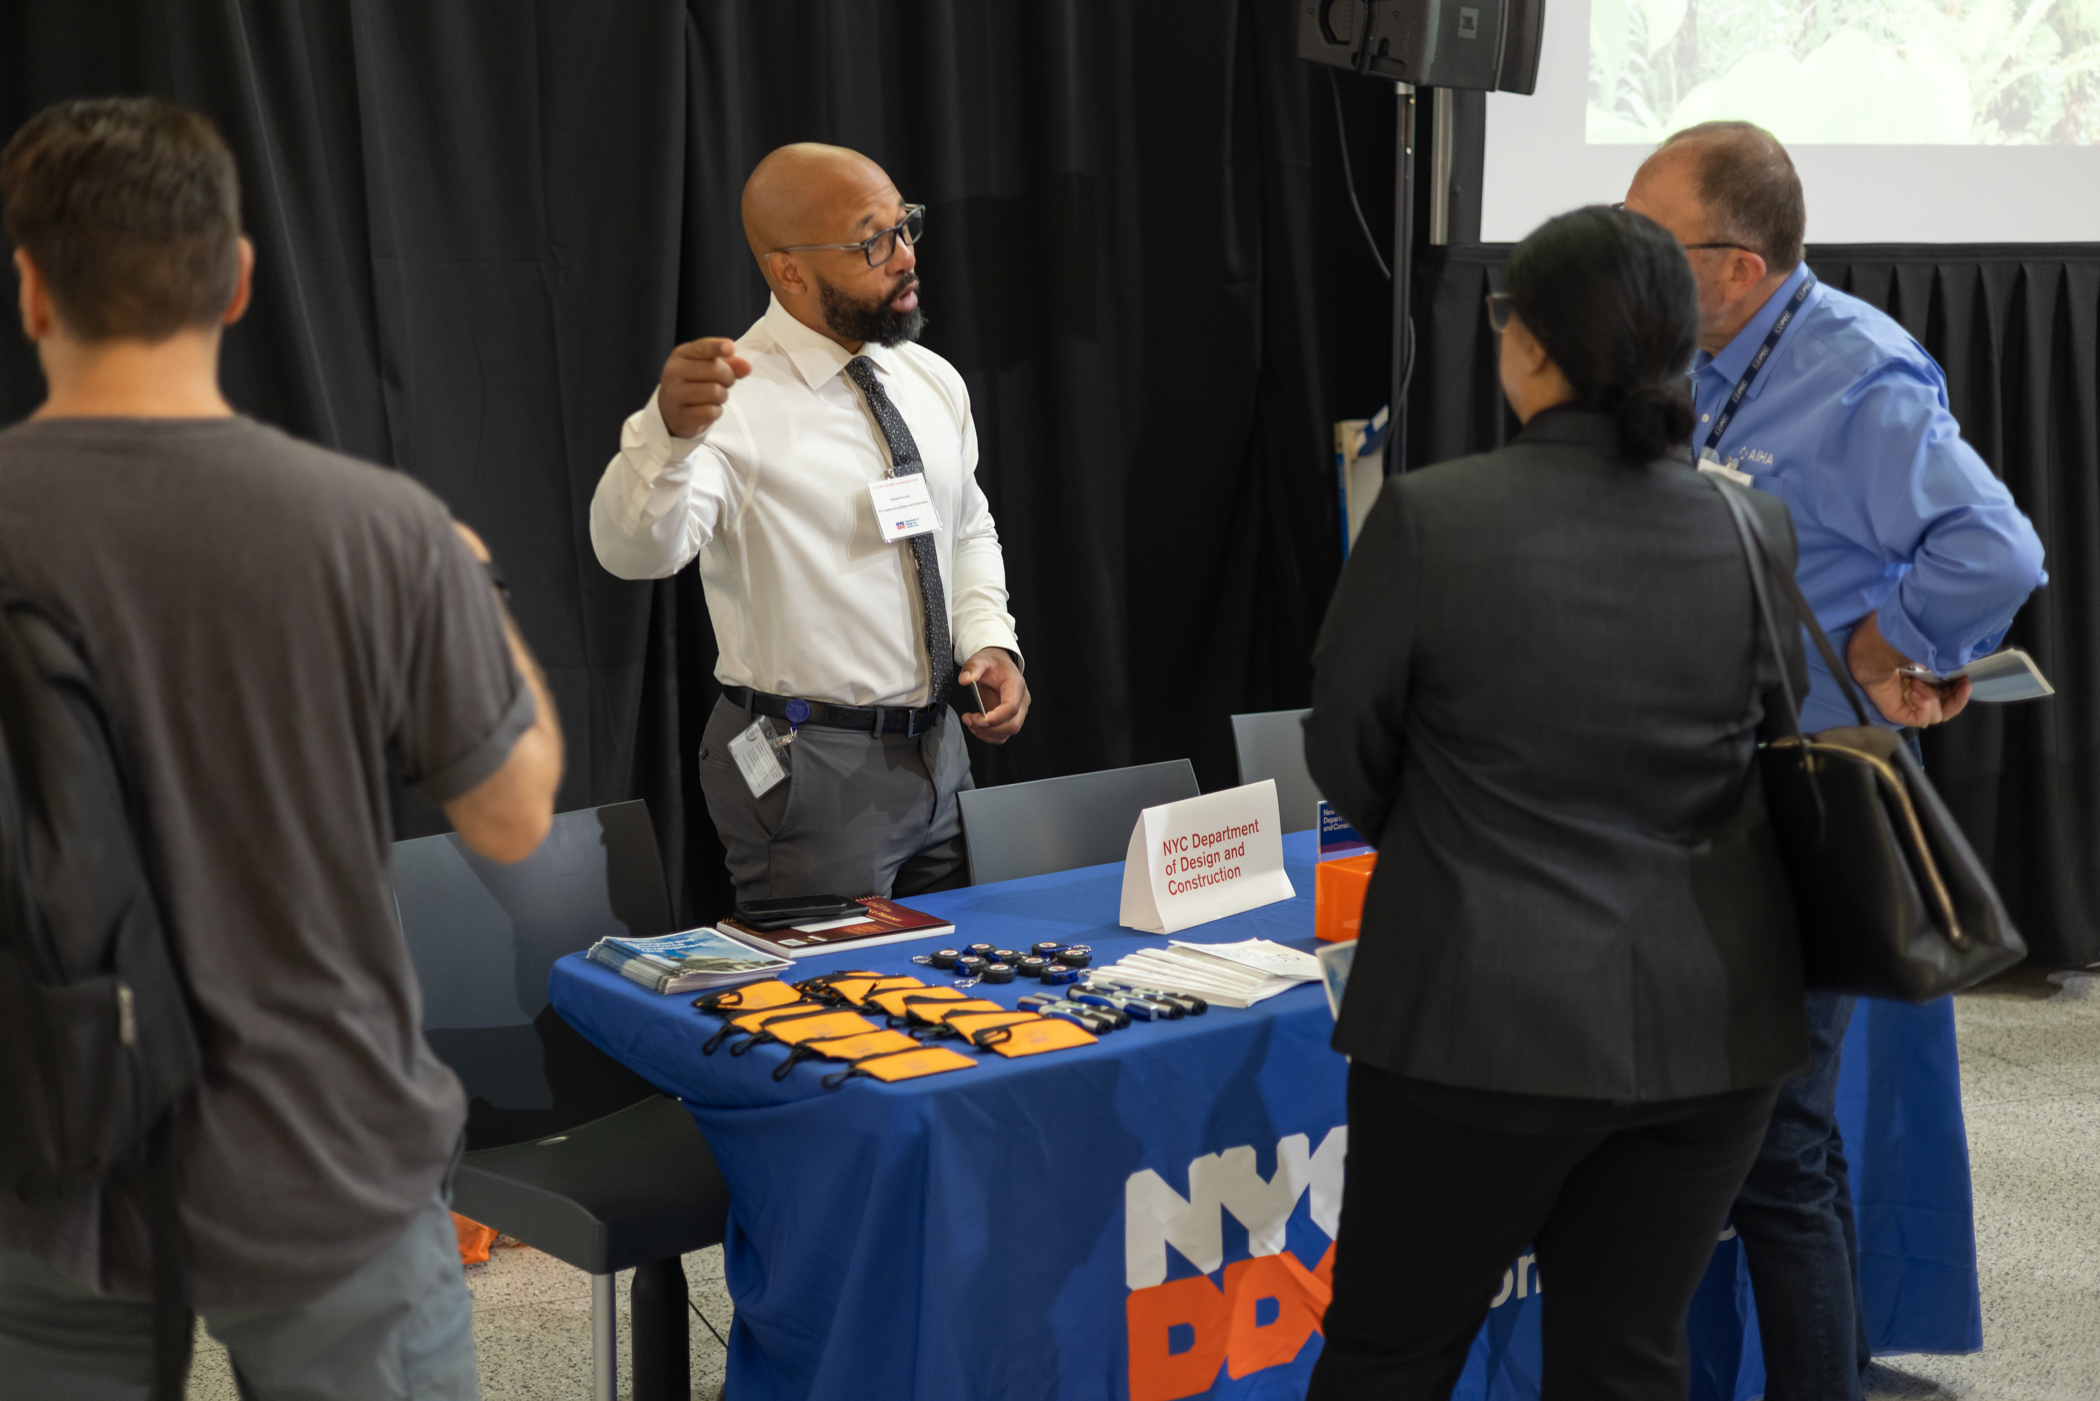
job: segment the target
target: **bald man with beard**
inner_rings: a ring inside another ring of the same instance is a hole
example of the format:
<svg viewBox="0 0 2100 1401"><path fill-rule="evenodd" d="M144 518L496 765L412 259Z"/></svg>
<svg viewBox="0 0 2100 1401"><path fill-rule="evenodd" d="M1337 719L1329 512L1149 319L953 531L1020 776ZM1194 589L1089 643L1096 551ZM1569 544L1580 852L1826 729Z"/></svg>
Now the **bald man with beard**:
<svg viewBox="0 0 2100 1401"><path fill-rule="evenodd" d="M631 417L591 504L591 538L600 563L622 579L666 578L697 558L718 645L717 677L723 688L699 749L700 782L740 900L819 894L904 896L964 883L966 864L956 794L971 785L962 728L998 744L1019 732L1030 707L996 527L975 477L979 450L966 387L953 366L915 343L923 323L916 261L924 207L906 204L876 163L846 148L799 143L770 153L750 175L741 201L745 234L771 293L768 310L740 339L706 338L675 347L649 402Z"/></svg>

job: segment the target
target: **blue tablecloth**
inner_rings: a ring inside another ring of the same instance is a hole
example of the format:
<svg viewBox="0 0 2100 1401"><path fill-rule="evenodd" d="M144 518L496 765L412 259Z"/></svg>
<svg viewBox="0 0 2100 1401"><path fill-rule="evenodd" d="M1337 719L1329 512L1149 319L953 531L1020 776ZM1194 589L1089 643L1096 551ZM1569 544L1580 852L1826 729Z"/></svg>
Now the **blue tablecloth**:
<svg viewBox="0 0 2100 1401"><path fill-rule="evenodd" d="M1345 1061L1327 1047L1333 1021L1317 986L1179 1022L1137 1025L1081 1048L888 1086L860 1078L827 1092L820 1062L773 1080L783 1049L702 1056L716 1020L572 956L552 969L549 994L561 1014L593 1042L690 1106L728 1178L734 1202L724 1264L736 1310L727 1387L741 1401L800 1398L1237 1398L1301 1396L1317 1352L1343 1145ZM1868 1318L1878 1351L1969 1351L1981 1346L1971 1205L1950 1006L1863 1004L1848 1041L1839 1112L1855 1164ZM912 905L955 921L955 936L800 961L797 977L849 966L911 973L910 955L946 944L1091 943L1101 964L1160 941L1115 925L1121 866L1104 866L916 898ZM1692 1313L1696 1399L1740 1401L1763 1390L1753 1311L1734 1240L1724 1238ZM1515 1263L1457 1391L1460 1398L1534 1399L1539 1371L1538 1278L1528 1259ZM1312 949L1312 833L1284 839L1296 898L1188 932L1202 942L1262 937ZM1009 1006L1033 983L975 989Z"/></svg>

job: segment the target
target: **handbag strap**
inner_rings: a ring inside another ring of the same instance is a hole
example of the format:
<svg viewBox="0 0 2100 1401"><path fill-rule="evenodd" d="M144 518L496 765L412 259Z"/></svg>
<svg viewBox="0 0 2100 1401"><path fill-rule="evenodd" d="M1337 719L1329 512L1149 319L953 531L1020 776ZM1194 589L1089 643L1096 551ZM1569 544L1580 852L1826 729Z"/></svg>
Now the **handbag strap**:
<svg viewBox="0 0 2100 1401"><path fill-rule="evenodd" d="M1759 530L1746 502L1737 494L1739 490L1712 473L1700 473L1719 492L1730 513L1749 568L1763 626L1779 671L1781 687L1789 707L1789 721L1796 736L1800 735L1798 720L1800 706L1791 684L1770 601L1768 577L1776 572L1802 625L1807 630L1862 727L1872 726L1863 700L1847 670L1840 661L1789 570L1773 570Z"/></svg>

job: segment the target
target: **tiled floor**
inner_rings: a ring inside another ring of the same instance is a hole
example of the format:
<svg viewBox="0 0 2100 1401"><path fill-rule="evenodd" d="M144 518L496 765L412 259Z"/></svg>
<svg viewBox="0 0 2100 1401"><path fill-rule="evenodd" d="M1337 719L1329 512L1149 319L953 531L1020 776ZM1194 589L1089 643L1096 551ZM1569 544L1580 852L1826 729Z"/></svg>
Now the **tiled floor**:
<svg viewBox="0 0 2100 1401"><path fill-rule="evenodd" d="M530 1248L498 1248L486 1264L467 1267L468 1283L475 1297L476 1344L484 1401L588 1401L590 1394L590 1277ZM725 1337L732 1310L722 1279L722 1252L717 1248L688 1255L684 1261L692 1302ZM690 1324L693 1395L701 1401L714 1401L723 1383L725 1350L698 1316ZM189 1393L190 1401L237 1401L237 1393L222 1352L200 1332L197 1362ZM630 1395L627 1316L628 1273L619 1277L620 1396Z"/></svg>
<svg viewBox="0 0 2100 1401"><path fill-rule="evenodd" d="M1964 1357L1899 1356L1878 1364L1868 1396L1883 1401L2100 1401L2100 974L2044 974L2021 971L1956 1000L1964 1099L1971 1148L1985 1331L1984 1351ZM588 1277L534 1251L512 1248L467 1271L476 1299L477 1344L486 1401L581 1401L589 1395ZM686 1271L696 1307L724 1333L732 1310L721 1280L721 1252L713 1249L686 1257ZM724 1349L696 1318L691 1329L694 1396L713 1399L723 1379ZM194 1401L236 1401L224 1360L206 1341L190 1393ZM621 1351L627 1348L623 1275Z"/></svg>

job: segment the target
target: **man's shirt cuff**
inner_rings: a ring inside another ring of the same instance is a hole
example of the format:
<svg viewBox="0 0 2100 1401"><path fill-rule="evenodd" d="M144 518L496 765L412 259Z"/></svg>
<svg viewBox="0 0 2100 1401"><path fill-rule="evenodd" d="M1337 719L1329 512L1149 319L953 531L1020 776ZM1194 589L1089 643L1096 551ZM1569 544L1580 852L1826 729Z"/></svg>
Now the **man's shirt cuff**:
<svg viewBox="0 0 2100 1401"><path fill-rule="evenodd" d="M1876 623L1884 641L1915 664L1937 673L1958 667L1968 659L1964 658L1941 657L1938 649L1900 608L1890 607L1896 601L1893 595L1876 614Z"/></svg>
<svg viewBox="0 0 2100 1401"><path fill-rule="evenodd" d="M1018 670L1025 674L1025 661L1013 629L988 620L964 624L958 620L955 631L957 664L961 665L978 652L990 647L1000 648L1010 653Z"/></svg>
<svg viewBox="0 0 2100 1401"><path fill-rule="evenodd" d="M607 522L620 536L631 539L648 533L656 522L668 516L685 496L693 461L706 438L706 430L687 439L671 436L659 412L655 392L648 402L623 424L621 449L614 466L615 475L622 466L632 475L623 481L614 475L605 485L616 488L603 503L609 510Z"/></svg>
<svg viewBox="0 0 2100 1401"><path fill-rule="evenodd" d="M705 425L694 436L682 438L672 435L662 416L658 400L660 391L653 391L647 404L629 419L629 424L644 452L644 460L636 464L636 471L651 485L666 468L688 462L705 440L712 425Z"/></svg>

